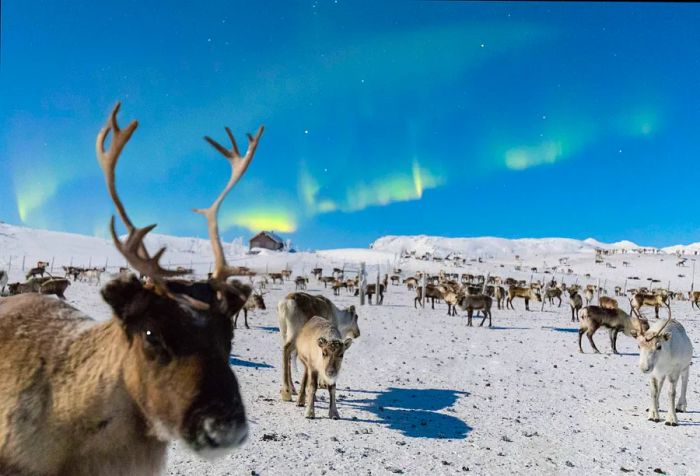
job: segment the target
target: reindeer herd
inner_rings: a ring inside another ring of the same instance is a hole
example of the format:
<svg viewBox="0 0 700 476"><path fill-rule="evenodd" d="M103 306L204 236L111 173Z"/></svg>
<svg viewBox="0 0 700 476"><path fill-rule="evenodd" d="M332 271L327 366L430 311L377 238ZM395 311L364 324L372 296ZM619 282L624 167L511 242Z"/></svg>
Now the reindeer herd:
<svg viewBox="0 0 700 476"><path fill-rule="evenodd" d="M128 236L123 241L118 237L113 216L110 227L114 245L140 278L123 269L101 289L101 295L112 311L112 319L98 323L62 300L70 278L99 283L104 269L64 268L65 278L47 275L47 262L41 262L26 275L27 282L9 284L11 297L0 299L0 455L0 474L25 475L146 475L163 470L168 442L179 438L200 455L216 455L243 444L249 429L238 383L229 363L233 336L241 310L244 314L244 327L249 328L247 311L267 309L263 298L269 283L292 281L289 269L263 276L227 265L217 227L220 205L246 171L255 154L264 127L248 137L248 148L242 156L231 131L225 128L232 145L228 149L209 137L204 137L230 164L231 174L226 186L209 208L194 210L205 217L215 262L214 271L204 280L183 277L191 270L162 268L160 261L166 249L150 252L143 241L155 225L138 228L132 223L116 188L116 164L138 125L135 120L122 130L117 123L118 104L97 136L96 153L107 189ZM670 381L671 408L666 423L677 425L676 412L684 412L692 345L682 325L671 317L670 294L640 290L631 295L629 315L599 289L566 285L554 281L544 284L490 276L444 273L433 276L404 276L400 269L392 274L364 289L370 303L381 305L390 286L404 285L415 294L414 307L444 302L451 317L466 310L468 327L476 311L491 328L493 300L499 310L515 310L514 300L521 298L527 311L531 300L561 307L563 294L568 293L573 321L579 322L579 351L583 333L596 353L593 335L601 327L608 329L612 351L617 354L616 339L619 332L639 340L641 370L651 375L652 403L648 419L658 421L658 396L665 379ZM293 281L295 289L276 304L282 355L280 400L290 402L295 394L307 418L315 418L316 393L319 387L329 390L329 418L337 420L336 388L346 351L360 335L356 306L340 309L328 296L307 294L308 277L298 276ZM350 294L360 293L358 278L346 279L339 268L326 277L318 267L310 273L338 296L343 288ZM640 314L643 306L668 308L668 319L651 323ZM298 392L292 380L292 361L298 358L304 367ZM8 285L7 273L0 271L0 292ZM231 278L248 275L250 284ZM697 307L700 294L693 294L690 301ZM681 391L676 403L676 383L681 380ZM600 297L598 305L591 304L596 292Z"/></svg>

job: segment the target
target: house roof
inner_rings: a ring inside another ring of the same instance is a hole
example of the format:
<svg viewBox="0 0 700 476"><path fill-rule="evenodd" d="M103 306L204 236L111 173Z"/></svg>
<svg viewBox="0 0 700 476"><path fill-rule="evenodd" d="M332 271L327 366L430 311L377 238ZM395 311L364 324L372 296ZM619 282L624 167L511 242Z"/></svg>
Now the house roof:
<svg viewBox="0 0 700 476"><path fill-rule="evenodd" d="M261 231L261 232L254 236L250 239L251 241L256 238L260 236L266 236L276 242L280 244L284 244L284 240L273 232L271 231Z"/></svg>

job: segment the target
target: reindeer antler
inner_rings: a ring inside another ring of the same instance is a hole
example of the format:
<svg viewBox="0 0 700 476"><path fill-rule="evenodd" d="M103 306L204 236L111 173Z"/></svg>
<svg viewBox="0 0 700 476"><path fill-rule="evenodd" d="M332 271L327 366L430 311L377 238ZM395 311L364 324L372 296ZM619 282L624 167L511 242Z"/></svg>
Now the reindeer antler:
<svg viewBox="0 0 700 476"><path fill-rule="evenodd" d="M215 267L211 277L216 281L225 282L228 277L234 274L234 270L227 265L222 246L218 228L218 212L221 204L230 191L240 179L247 169L255 153L260 138L265 127L261 125L255 136L248 134L248 147L245 155L241 157L236 141L229 127L225 128L232 144L231 150L227 149L211 138L207 136L203 138L225 157L231 166L231 176L225 188L209 208L192 210L205 216L208 223L208 231L215 260Z"/></svg>
<svg viewBox="0 0 700 476"><path fill-rule="evenodd" d="M122 131L117 122L117 114L121 108L118 102L111 113L107 123L98 133L96 141L96 155L103 172L109 193L122 220L128 231L128 235L124 243L118 238L115 227L115 219L113 215L110 222L110 229L115 246L131 266L142 274L151 278L158 292L168 296L182 303L201 309L209 308L207 304L184 295L175 295L167 289L164 278L177 276L184 273L178 271L165 269L160 266L159 261L165 251L164 246L151 258L143 242L147 234L155 228L155 224L140 228L136 228L131 221L116 190L115 179L115 170L118 159L124 147L138 126L138 122L134 120ZM111 131L112 138L109 148L106 152L104 146L107 136Z"/></svg>

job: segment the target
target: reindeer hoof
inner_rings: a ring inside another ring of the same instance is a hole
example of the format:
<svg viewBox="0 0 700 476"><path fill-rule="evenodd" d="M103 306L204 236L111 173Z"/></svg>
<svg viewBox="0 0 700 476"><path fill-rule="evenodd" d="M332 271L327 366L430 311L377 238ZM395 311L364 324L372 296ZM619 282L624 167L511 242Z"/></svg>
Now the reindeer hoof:
<svg viewBox="0 0 700 476"><path fill-rule="evenodd" d="M282 389L280 392L282 402L283 401L292 401L292 393L287 389Z"/></svg>
<svg viewBox="0 0 700 476"><path fill-rule="evenodd" d="M305 418L310 419L314 419L315 417L315 413L313 411L309 412L307 411L305 415Z"/></svg>
<svg viewBox="0 0 700 476"><path fill-rule="evenodd" d="M678 426L678 423L675 421L666 421L665 424L666 426L670 426L674 427Z"/></svg>
<svg viewBox="0 0 700 476"><path fill-rule="evenodd" d="M247 325L245 325L246 330L247 329L249 329L251 328Z"/></svg>
<svg viewBox="0 0 700 476"><path fill-rule="evenodd" d="M687 410L687 405L683 404L676 406L676 412L685 413Z"/></svg>
<svg viewBox="0 0 700 476"><path fill-rule="evenodd" d="M335 420L341 419L338 412L329 412L329 418Z"/></svg>

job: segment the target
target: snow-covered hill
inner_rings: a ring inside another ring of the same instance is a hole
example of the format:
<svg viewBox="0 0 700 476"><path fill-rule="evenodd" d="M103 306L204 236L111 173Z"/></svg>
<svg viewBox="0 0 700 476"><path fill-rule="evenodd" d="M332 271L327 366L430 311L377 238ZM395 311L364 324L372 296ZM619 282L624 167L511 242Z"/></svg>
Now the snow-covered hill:
<svg viewBox="0 0 700 476"><path fill-rule="evenodd" d="M459 238L451 238L421 235L415 236L389 236L380 238L371 244L372 249L396 253L409 252L415 252L418 256L427 253L443 257L453 253L458 253L464 256L500 257L517 255L522 256L536 256L548 254L564 254L584 252L594 252L596 248L607 249L636 249L641 247L630 241L623 241L609 244L600 242L592 238L584 240L579 240L564 238L534 238L510 239L491 237Z"/></svg>

